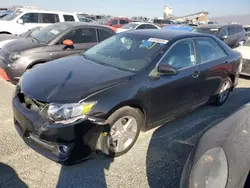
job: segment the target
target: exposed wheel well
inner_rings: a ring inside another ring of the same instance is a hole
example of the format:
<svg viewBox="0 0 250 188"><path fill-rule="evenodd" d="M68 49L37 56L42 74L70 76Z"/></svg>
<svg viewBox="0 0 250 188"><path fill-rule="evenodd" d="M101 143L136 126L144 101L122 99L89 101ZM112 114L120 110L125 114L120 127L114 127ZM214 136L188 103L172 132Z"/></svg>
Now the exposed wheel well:
<svg viewBox="0 0 250 188"><path fill-rule="evenodd" d="M245 188L246 188L250 186L250 170L247 177L244 187Z"/></svg>
<svg viewBox="0 0 250 188"><path fill-rule="evenodd" d="M31 64L27 67L27 70L33 68L35 65L45 63L45 61L38 61L40 62L36 62Z"/></svg>
<svg viewBox="0 0 250 188"><path fill-rule="evenodd" d="M0 32L0 34L12 34L9 32Z"/></svg>
<svg viewBox="0 0 250 188"><path fill-rule="evenodd" d="M233 75L229 75L229 77L231 80L234 86L235 79L235 76Z"/></svg>
<svg viewBox="0 0 250 188"><path fill-rule="evenodd" d="M140 110L144 117L144 124L141 128L141 131L145 131L146 127L145 124L146 126L147 119L146 112L144 108L142 106L137 103L131 102L125 102L121 104L112 109L108 114L108 117L107 118L117 110L125 106L130 106L128 107L136 108Z"/></svg>

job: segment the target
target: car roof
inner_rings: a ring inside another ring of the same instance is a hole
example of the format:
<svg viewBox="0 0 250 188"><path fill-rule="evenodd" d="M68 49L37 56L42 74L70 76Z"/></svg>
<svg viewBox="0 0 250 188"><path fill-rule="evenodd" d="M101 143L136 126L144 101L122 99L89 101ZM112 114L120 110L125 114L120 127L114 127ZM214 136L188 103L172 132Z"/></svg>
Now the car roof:
<svg viewBox="0 0 250 188"><path fill-rule="evenodd" d="M242 26L239 24L205 24L197 26L200 28L218 28L218 29L224 26Z"/></svg>
<svg viewBox="0 0 250 188"><path fill-rule="evenodd" d="M92 23L80 22L75 22L71 21L73 22L62 22L54 23L54 25L64 25L70 27L86 26L93 27L100 27L107 28L111 29L110 28L109 26Z"/></svg>
<svg viewBox="0 0 250 188"><path fill-rule="evenodd" d="M142 25L140 24L147 24L154 25L156 24L145 22L131 22L128 24L133 24L133 23Z"/></svg>
<svg viewBox="0 0 250 188"><path fill-rule="evenodd" d="M167 40L171 40L178 37L188 37L203 36L207 36L209 35L198 33L185 31L173 30L154 29L153 29L145 29L141 30L129 30L125 32L128 33L141 35L148 36L150 37L163 39Z"/></svg>
<svg viewBox="0 0 250 188"><path fill-rule="evenodd" d="M38 13L48 13L63 14L70 14L74 15L75 14L76 16L76 13L71 12L67 12L55 11L42 10L34 9L23 9L22 11L26 13L30 12L33 13L33 12Z"/></svg>

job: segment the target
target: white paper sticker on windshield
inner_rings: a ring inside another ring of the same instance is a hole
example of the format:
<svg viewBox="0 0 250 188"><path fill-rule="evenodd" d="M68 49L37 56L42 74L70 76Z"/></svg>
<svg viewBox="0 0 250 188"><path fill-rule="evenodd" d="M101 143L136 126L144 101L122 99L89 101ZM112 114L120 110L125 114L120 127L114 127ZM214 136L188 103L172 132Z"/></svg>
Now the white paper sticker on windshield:
<svg viewBox="0 0 250 188"><path fill-rule="evenodd" d="M57 30L51 30L50 32L56 35L60 32Z"/></svg>
<svg viewBox="0 0 250 188"><path fill-rule="evenodd" d="M148 41L150 42L154 42L163 44L167 44L168 42L168 40L161 39L155 38L149 38Z"/></svg>
<svg viewBox="0 0 250 188"><path fill-rule="evenodd" d="M218 29L210 29L210 31L218 31Z"/></svg>

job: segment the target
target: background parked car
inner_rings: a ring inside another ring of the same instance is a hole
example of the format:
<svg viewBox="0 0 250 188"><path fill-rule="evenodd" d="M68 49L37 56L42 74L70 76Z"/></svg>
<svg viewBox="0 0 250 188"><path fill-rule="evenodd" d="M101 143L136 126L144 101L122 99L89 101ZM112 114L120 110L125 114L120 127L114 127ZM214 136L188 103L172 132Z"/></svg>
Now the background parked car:
<svg viewBox="0 0 250 188"><path fill-rule="evenodd" d="M248 37L249 41L250 39L250 25L248 26L244 26L244 28Z"/></svg>
<svg viewBox="0 0 250 188"><path fill-rule="evenodd" d="M248 41L241 46L235 49L236 50L242 54L243 58L243 64L241 72L241 75L250 76L250 41Z"/></svg>
<svg viewBox="0 0 250 188"><path fill-rule="evenodd" d="M147 29L161 29L160 27L156 25L151 23L139 22L131 22L123 26L122 27L117 29L117 33L129 30Z"/></svg>
<svg viewBox="0 0 250 188"><path fill-rule="evenodd" d="M188 158L182 174L181 188L205 188L203 187L212 188L249 188L250 186L250 136L250 117L249 113L250 109L250 104L247 104L226 119L209 130L203 135L190 154Z"/></svg>
<svg viewBox="0 0 250 188"><path fill-rule="evenodd" d="M25 9L22 11L16 11L4 17L0 20L0 26L1 24L0 30L0 34L12 34L19 35L35 27L45 27L53 23L60 22L75 21L79 22L79 20L77 16L78 15L74 13L64 12L47 11L39 10L31 10L27 9L26 11Z"/></svg>
<svg viewBox="0 0 250 188"><path fill-rule="evenodd" d="M235 48L241 45L248 40L247 39L246 33L242 25L236 24L220 25L222 24L203 24L193 30L193 32L197 32L205 34L210 34L215 36L222 40L228 45L232 48Z"/></svg>
<svg viewBox="0 0 250 188"><path fill-rule="evenodd" d="M95 21L89 18L84 17L80 17L82 18L79 18L80 22L93 23L97 23Z"/></svg>
<svg viewBox="0 0 250 188"><path fill-rule="evenodd" d="M45 62L78 53L81 53L88 49L92 47L96 44L116 34L112 29L108 27L95 24L89 24L78 22L61 22L46 27L32 35L32 37L20 39L11 42L5 45L0 51L0 66L6 73L10 81L15 84L26 70Z"/></svg>
<svg viewBox="0 0 250 188"><path fill-rule="evenodd" d="M182 25L170 25L162 27L162 29L170 30L174 30L187 31L192 31L194 28L190 26Z"/></svg>
<svg viewBox="0 0 250 188"><path fill-rule="evenodd" d="M127 18L115 17L117 18L114 18L110 19L106 25L108 25L116 28L120 28L124 25L130 23L128 22L132 22L133 21Z"/></svg>
<svg viewBox="0 0 250 188"><path fill-rule="evenodd" d="M6 44L17 39L24 38L28 37L42 29L42 27L36 27L32 29L31 29L26 32L21 34L22 35L16 36L18 35L5 34L1 34L0 37L0 49Z"/></svg>
<svg viewBox="0 0 250 188"><path fill-rule="evenodd" d="M231 91L237 86L238 74L241 57L240 53L232 50L224 43L215 37L189 32L158 30L131 30L114 36L93 47L82 54L59 59L37 67L25 73L17 87L13 100L14 123L18 131L26 143L31 146L35 144L38 152L45 146L47 151L42 153L51 159L66 164L74 149L81 151L85 154L98 150L111 157L115 157L125 154L135 143L141 130L145 131L151 128L165 123L209 101L219 106L225 103ZM37 121L31 121L34 116Z"/></svg>

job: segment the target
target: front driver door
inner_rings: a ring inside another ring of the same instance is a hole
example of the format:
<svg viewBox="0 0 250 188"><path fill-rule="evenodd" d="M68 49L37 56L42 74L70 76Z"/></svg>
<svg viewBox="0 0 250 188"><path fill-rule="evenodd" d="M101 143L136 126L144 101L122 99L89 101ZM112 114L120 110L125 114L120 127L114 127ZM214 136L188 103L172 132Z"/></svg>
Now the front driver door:
<svg viewBox="0 0 250 188"><path fill-rule="evenodd" d="M195 53L194 42L192 39L184 39L174 43L160 62L160 64L168 64L179 69L179 73L173 76L161 75L158 79L152 78L149 79L150 85L149 97L151 105L150 113L153 117L149 118L153 121L148 123L151 123L170 118L170 119L174 116L185 111L190 108L194 106L195 97L195 93L199 76L199 70Z"/></svg>
<svg viewBox="0 0 250 188"><path fill-rule="evenodd" d="M60 41L61 45L60 46L59 56L62 57L81 53L96 45L97 41L97 33L96 29L92 28L77 28L79 29L75 29L66 34L62 38ZM73 42L73 46L68 47L63 44L64 39L65 40L72 40Z"/></svg>

